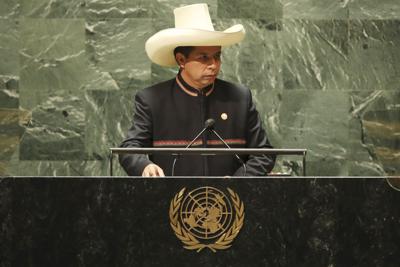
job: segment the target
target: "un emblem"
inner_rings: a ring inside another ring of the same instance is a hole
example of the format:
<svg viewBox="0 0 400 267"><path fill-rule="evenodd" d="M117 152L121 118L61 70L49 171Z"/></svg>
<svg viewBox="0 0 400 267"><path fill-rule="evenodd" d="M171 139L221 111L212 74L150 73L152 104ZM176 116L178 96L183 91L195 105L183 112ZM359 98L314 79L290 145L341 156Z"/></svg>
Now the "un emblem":
<svg viewBox="0 0 400 267"><path fill-rule="evenodd" d="M185 194L186 188L184 188L177 193L171 201L169 210L170 224L175 234L183 243L186 249L201 251L203 248L208 248L214 252L231 247L233 240L238 234L243 225L244 219L244 207L243 203L235 192L229 188L227 188L230 198L229 198L221 191L213 187L206 186L195 189Z"/></svg>

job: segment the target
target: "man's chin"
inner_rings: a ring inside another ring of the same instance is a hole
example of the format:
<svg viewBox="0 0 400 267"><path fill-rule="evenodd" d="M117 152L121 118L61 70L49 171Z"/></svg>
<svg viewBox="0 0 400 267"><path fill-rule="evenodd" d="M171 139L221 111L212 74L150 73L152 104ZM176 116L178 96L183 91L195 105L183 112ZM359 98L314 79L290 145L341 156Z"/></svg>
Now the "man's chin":
<svg viewBox="0 0 400 267"><path fill-rule="evenodd" d="M215 82L213 80L212 82L204 83L203 83L201 87L204 88L209 86Z"/></svg>

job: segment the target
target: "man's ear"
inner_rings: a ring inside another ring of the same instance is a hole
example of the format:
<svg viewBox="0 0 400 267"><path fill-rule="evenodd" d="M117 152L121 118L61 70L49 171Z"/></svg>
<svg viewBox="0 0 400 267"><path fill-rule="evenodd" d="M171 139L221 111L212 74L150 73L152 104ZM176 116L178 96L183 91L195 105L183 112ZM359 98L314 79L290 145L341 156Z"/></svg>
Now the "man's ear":
<svg viewBox="0 0 400 267"><path fill-rule="evenodd" d="M182 68L183 68L186 62L186 57L181 53L177 53L175 57L176 61L181 69Z"/></svg>

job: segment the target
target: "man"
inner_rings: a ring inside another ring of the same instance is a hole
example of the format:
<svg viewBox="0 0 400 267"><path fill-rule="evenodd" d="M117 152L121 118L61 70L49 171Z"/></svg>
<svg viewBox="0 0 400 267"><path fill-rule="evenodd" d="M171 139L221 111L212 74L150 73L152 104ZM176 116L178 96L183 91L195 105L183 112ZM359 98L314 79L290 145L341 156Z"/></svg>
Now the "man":
<svg viewBox="0 0 400 267"><path fill-rule="evenodd" d="M221 66L221 48L241 41L244 37L245 33L242 25L236 25L222 32L214 31L206 4L196 4L175 9L175 27L158 32L146 41L146 51L149 57L154 63L164 66L179 66L179 72L175 78L152 86L136 93L133 123L121 147L168 147L179 148L186 147L203 128L207 119L213 119L215 123L214 128L231 147L271 148L257 112L253 103L250 91L243 87L216 78ZM176 158L172 156L155 154L150 157L143 155L120 155L120 163L129 175L148 177L170 175L201 176L265 175L272 170L275 160L274 156L249 156L238 159L234 156L205 156L187 155ZM226 147L211 131L207 131L193 143L192 147Z"/></svg>

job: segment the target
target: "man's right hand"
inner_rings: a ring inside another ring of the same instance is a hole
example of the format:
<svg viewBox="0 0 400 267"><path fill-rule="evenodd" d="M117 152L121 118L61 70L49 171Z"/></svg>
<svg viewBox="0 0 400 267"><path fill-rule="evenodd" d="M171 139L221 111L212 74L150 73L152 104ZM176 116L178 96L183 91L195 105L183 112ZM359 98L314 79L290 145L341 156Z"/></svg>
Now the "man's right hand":
<svg viewBox="0 0 400 267"><path fill-rule="evenodd" d="M165 177L163 170L157 165L155 164L148 164L144 169L142 173L142 177Z"/></svg>

